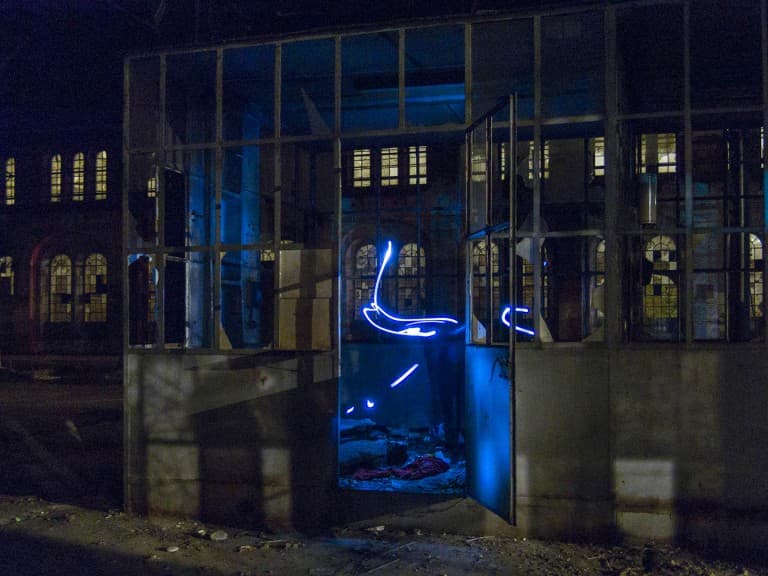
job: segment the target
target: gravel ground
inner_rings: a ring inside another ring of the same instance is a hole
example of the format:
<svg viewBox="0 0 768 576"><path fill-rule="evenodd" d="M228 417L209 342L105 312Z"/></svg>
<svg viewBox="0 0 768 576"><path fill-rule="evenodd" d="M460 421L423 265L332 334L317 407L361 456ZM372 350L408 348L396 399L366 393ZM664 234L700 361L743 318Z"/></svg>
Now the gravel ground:
<svg viewBox="0 0 768 576"><path fill-rule="evenodd" d="M407 532L387 529L386 524L345 526L310 538L296 534L271 534L185 520L150 521L115 510L101 510L45 501L37 497L0 497L0 574L7 575L216 575L374 575L387 576L406 574L445 575L610 575L625 576L645 574L718 576L723 575L768 575L768 568L729 561L706 559L686 551L665 546L615 547L480 536L476 537L427 533L417 529Z"/></svg>

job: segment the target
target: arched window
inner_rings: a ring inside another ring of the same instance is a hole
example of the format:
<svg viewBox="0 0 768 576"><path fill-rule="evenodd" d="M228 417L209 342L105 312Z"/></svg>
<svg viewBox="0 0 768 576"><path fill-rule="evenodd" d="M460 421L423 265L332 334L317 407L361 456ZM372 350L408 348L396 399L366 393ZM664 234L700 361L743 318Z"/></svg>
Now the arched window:
<svg viewBox="0 0 768 576"><path fill-rule="evenodd" d="M749 281L750 303L750 316L756 318L763 317L764 313L763 308L763 256L763 247L760 238L754 234L749 234Z"/></svg>
<svg viewBox="0 0 768 576"><path fill-rule="evenodd" d="M0 257L0 297L8 297L14 295L14 281L13 258L10 256Z"/></svg>
<svg viewBox="0 0 768 576"><path fill-rule="evenodd" d="M51 202L61 202L62 180L62 162L61 155L57 154L51 157L51 183L50 196Z"/></svg>
<svg viewBox="0 0 768 576"><path fill-rule="evenodd" d="M103 150L97 153L95 171L95 200L103 200L107 198L107 152Z"/></svg>
<svg viewBox="0 0 768 576"><path fill-rule="evenodd" d="M353 283L354 297L354 312L353 317L357 319L361 317L361 308L372 300L378 266L377 252L375 244L364 244L357 249L355 257L355 279Z"/></svg>
<svg viewBox="0 0 768 576"><path fill-rule="evenodd" d="M648 241L645 250L645 259L650 262L651 270L650 281L644 286L643 305L643 316L645 321L677 319L678 315L678 288L674 280L677 273L677 252L674 240L668 236L655 236Z"/></svg>
<svg viewBox="0 0 768 576"><path fill-rule="evenodd" d="M488 308L488 282L489 274L492 288L491 301L498 303L500 282L499 273L499 251L498 244L492 242L489 255L486 240L482 240L473 244L472 253L473 285L473 313L481 321L486 324L491 321Z"/></svg>
<svg viewBox="0 0 768 576"><path fill-rule="evenodd" d="M107 318L107 259L101 254L95 253L88 256L85 261L84 272L84 322L106 322Z"/></svg>
<svg viewBox="0 0 768 576"><path fill-rule="evenodd" d="M153 198L157 197L158 188L158 184L157 177L151 176L147 182L147 198Z"/></svg>
<svg viewBox="0 0 768 576"><path fill-rule="evenodd" d="M15 205L16 176L16 164L14 158L7 158L5 165L5 205Z"/></svg>
<svg viewBox="0 0 768 576"><path fill-rule="evenodd" d="M397 273L398 277L397 300L399 313L405 315L415 315L424 314L424 303L426 298L424 273L426 266L426 258L424 249L413 242L403 245L399 253Z"/></svg>
<svg viewBox="0 0 768 576"><path fill-rule="evenodd" d="M72 189L72 197L73 201L80 201L84 200L85 182L85 158L83 152L77 152L73 158Z"/></svg>
<svg viewBox="0 0 768 576"><path fill-rule="evenodd" d="M72 266L70 258L66 255L60 254L53 258L50 265L49 276L48 304L49 306L49 321L54 323L69 322L72 317Z"/></svg>

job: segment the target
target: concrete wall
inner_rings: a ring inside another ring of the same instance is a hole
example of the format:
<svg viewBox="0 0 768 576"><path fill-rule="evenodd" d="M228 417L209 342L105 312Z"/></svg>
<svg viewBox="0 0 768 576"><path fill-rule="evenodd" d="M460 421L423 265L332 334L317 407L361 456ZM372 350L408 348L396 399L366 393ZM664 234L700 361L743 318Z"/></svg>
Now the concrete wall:
<svg viewBox="0 0 768 576"><path fill-rule="evenodd" d="M620 537L641 540L670 540L723 550L764 548L768 540L768 469L766 409L768 398L764 376L768 362L761 347L740 346L622 347L609 352L603 347L560 348L519 350L516 388L517 482L518 527L527 533L540 536L578 536L615 530Z"/></svg>
<svg viewBox="0 0 768 576"><path fill-rule="evenodd" d="M641 540L674 540L715 549L764 548L768 540L768 425L765 417L768 395L764 382L768 360L761 346L628 346L611 350L598 344L519 349L517 358L516 405L516 525L509 533L542 537L588 537L614 535ZM470 531L504 531L505 525L467 500L385 494L341 493L336 489L336 440L333 417L337 409L337 386L331 354L223 356L184 353L126 355L126 503L131 510L153 514L181 514L247 525L290 526L309 529L338 521L373 520L378 515L397 511L403 525L439 526ZM456 523L456 510L462 510L463 522Z"/></svg>
<svg viewBox="0 0 768 576"><path fill-rule="evenodd" d="M199 516L209 521L233 522L243 526L310 527L325 524L333 510L333 489L336 471L334 422L336 390L332 356L326 354L226 356L172 353L168 354L126 354L125 396L126 440L126 506L130 510L151 515Z"/></svg>
<svg viewBox="0 0 768 576"><path fill-rule="evenodd" d="M601 535L611 530L612 523L610 380L609 362L604 348L567 347L542 350L530 349L519 350L517 357L515 394L516 408L516 466L517 524L527 534L544 537Z"/></svg>

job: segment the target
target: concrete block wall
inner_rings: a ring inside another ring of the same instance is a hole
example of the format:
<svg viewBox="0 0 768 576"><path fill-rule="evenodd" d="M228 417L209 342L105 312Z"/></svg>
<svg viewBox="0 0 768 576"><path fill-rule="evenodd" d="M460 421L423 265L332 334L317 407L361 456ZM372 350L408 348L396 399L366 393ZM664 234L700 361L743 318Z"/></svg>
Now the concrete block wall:
<svg viewBox="0 0 768 576"><path fill-rule="evenodd" d="M702 545L710 549L763 549L768 543L768 425L765 418L768 395L764 380L768 359L760 347L745 346L635 346L609 350L601 346L561 346L519 349L517 358L515 444L515 484L516 526L509 533L550 538L617 536L637 541L666 540ZM126 427L126 504L132 511L198 517L247 525L309 528L396 511L404 521L455 529L457 524L446 510L467 510L466 530L501 530L500 523L465 500L444 506L435 497L340 493L336 488L336 436L337 384L332 354L227 356L184 353L126 355L125 407Z"/></svg>
<svg viewBox="0 0 768 576"><path fill-rule="evenodd" d="M335 451L334 423L336 388L331 354L296 355L292 354L251 355L242 357L185 353L127 354L125 382L126 456L125 488L127 508L140 514L202 517L210 521L233 522L244 526L295 527L323 524L334 511Z"/></svg>
<svg viewBox="0 0 768 576"><path fill-rule="evenodd" d="M637 541L664 540L701 545L711 550L762 549L768 542L768 454L763 450L768 441L768 426L764 415L768 400L765 377L768 361L760 347L742 346L695 345L691 346L631 346L608 351L599 347L528 349L519 350L516 387L517 439L517 497L519 528L532 535L548 537L571 537L614 530L617 536Z"/></svg>

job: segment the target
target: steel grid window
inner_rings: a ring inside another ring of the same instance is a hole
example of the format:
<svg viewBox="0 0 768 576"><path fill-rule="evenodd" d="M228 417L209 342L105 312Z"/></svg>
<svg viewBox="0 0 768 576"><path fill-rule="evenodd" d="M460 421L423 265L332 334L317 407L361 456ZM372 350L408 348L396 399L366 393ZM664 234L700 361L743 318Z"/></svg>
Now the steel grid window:
<svg viewBox="0 0 768 576"><path fill-rule="evenodd" d="M69 257L60 253L52 259L49 274L49 288L48 292L49 300L49 321L56 323L70 322L72 316L72 305L71 301L72 293L72 265Z"/></svg>
<svg viewBox="0 0 768 576"><path fill-rule="evenodd" d="M5 297L14 296L14 279L13 258L10 256L0 257L0 296Z"/></svg>
<svg viewBox="0 0 768 576"><path fill-rule="evenodd" d="M428 180L427 161L427 146L422 145L420 146L410 146L408 149L408 159L409 185L426 185Z"/></svg>
<svg viewBox="0 0 768 576"><path fill-rule="evenodd" d="M474 316L486 323L490 321L490 312L487 308L488 274L490 273L492 291L491 302L498 302L500 285L499 268L499 246L495 243L491 243L491 250L489 254L486 240L482 240L473 244L472 251L473 288L473 304Z"/></svg>
<svg viewBox="0 0 768 576"><path fill-rule="evenodd" d="M519 257L520 266L521 288L521 297L522 305L530 308L533 304L534 288L533 264L525 258ZM549 314L549 295L550 279L547 247L542 247L542 285L541 304L540 309L542 317L548 318Z"/></svg>
<svg viewBox="0 0 768 576"><path fill-rule="evenodd" d="M73 201L80 201L84 200L85 182L85 158L83 152L77 152L73 158L72 189L72 197Z"/></svg>
<svg viewBox="0 0 768 576"><path fill-rule="evenodd" d="M5 165L5 205L15 205L16 179L16 164L14 158L7 158Z"/></svg>
<svg viewBox="0 0 768 576"><path fill-rule="evenodd" d="M103 254L94 253L88 256L85 261L84 268L84 318L85 322L106 322L107 318L107 260Z"/></svg>
<svg viewBox="0 0 768 576"><path fill-rule="evenodd" d="M353 187L358 188L371 186L371 149L355 149L353 152Z"/></svg>
<svg viewBox="0 0 768 576"><path fill-rule="evenodd" d="M381 149L381 182L382 186L395 186L399 183L398 164L398 148L394 147L390 147Z"/></svg>
<svg viewBox="0 0 768 576"><path fill-rule="evenodd" d="M541 160L541 179L548 179L550 174L550 145L548 141L544 142ZM530 141L528 149L528 179L532 182L534 175L534 157L535 149L534 142Z"/></svg>
<svg viewBox="0 0 768 576"><path fill-rule="evenodd" d="M595 267L594 265L595 278L594 285L599 286L603 285L605 281L605 240L599 240L595 248Z"/></svg>
<svg viewBox="0 0 768 576"><path fill-rule="evenodd" d="M97 153L95 171L95 200L103 200L107 198L107 152L103 150Z"/></svg>
<svg viewBox="0 0 768 576"><path fill-rule="evenodd" d="M61 202L62 182L62 162L61 155L56 154L52 156L50 165L51 171L51 175L50 198L51 202Z"/></svg>
<svg viewBox="0 0 768 576"><path fill-rule="evenodd" d="M676 172L676 136L673 132L664 134L641 134L640 158L639 173L654 172L661 174Z"/></svg>
<svg viewBox="0 0 768 576"><path fill-rule="evenodd" d="M374 244L366 244L359 247L356 252L355 259L355 280L353 281L354 299L354 318L358 319L362 317L361 312L362 307L372 300L378 266L377 250Z"/></svg>
<svg viewBox="0 0 768 576"><path fill-rule="evenodd" d="M398 285L397 292L398 312L402 314L420 314L424 312L423 304L426 298L425 289L424 272L426 268L426 258L424 249L413 243L407 243L400 249L398 261Z"/></svg>

